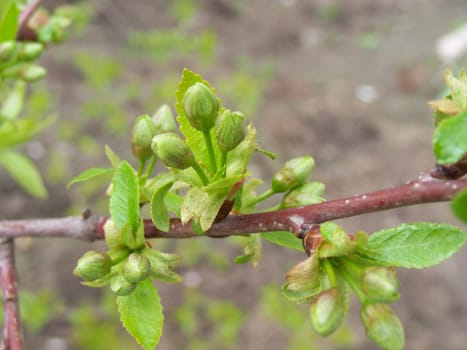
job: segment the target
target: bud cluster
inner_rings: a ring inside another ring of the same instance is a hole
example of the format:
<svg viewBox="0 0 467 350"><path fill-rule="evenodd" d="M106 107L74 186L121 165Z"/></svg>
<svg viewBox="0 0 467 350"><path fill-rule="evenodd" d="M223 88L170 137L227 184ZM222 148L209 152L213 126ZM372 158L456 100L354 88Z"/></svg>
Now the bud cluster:
<svg viewBox="0 0 467 350"><path fill-rule="evenodd" d="M29 42L22 42L8 41L0 44L0 65L2 68L0 71L0 76L5 79L19 79L31 82L41 79L47 71L42 67L31 62L39 57L43 50L43 46L41 43Z"/></svg>
<svg viewBox="0 0 467 350"><path fill-rule="evenodd" d="M294 266L287 275L286 282L282 288L283 295L290 300L296 302L310 302L310 316L312 328L322 336L326 336L334 332L341 324L347 312L348 306L347 285L351 288L357 296L362 304L361 319L369 338L384 349L402 349L404 344L404 332L401 323L388 304L399 298L399 284L394 268L376 264L363 258L364 252L369 250L367 233L359 232L353 235L348 235L341 226L329 222L319 225L312 225L307 232L302 233L305 249L311 256L306 260Z"/></svg>
<svg viewBox="0 0 467 350"><path fill-rule="evenodd" d="M84 280L83 284L93 287L101 287L109 284L112 291L120 296L128 295L135 289L138 283L148 278L155 278L167 282L179 282L182 278L172 270L179 265L180 261L175 255L158 252L145 246L141 249L133 251L119 243L119 234L110 218L104 226L106 240L110 248L109 252L102 252L90 251L86 253L78 260L76 268L74 270L74 275L80 277Z"/></svg>

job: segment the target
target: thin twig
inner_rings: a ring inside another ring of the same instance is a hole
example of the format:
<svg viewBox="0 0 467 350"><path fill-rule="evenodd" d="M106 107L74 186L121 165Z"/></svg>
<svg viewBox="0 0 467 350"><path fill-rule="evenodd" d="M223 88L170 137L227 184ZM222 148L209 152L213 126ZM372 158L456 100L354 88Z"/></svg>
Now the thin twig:
<svg viewBox="0 0 467 350"><path fill-rule="evenodd" d="M342 218L411 205L451 200L460 190L467 189L467 180L446 180L436 179L426 173L421 175L416 179L403 185L368 193L297 208L243 215L229 215L224 220L214 223L210 229L202 236L192 231L190 223L183 225L179 219L171 219L170 229L168 233L156 229L150 220L145 220L145 233L148 238L185 238L205 236L214 237L224 237L234 235L246 235L259 232L284 231L289 231L298 235L303 224L315 224ZM93 216L86 212L83 216L49 219L43 219L8 221L0 221L0 237L9 237L13 238L25 236L34 237L66 237L91 241L105 238L103 228L106 217Z"/></svg>
<svg viewBox="0 0 467 350"><path fill-rule="evenodd" d="M19 40L32 39L30 31L28 27L28 23L31 18L37 9L40 5L42 1L43 0L31 0L25 8L20 15L17 34L17 40Z"/></svg>
<svg viewBox="0 0 467 350"><path fill-rule="evenodd" d="M14 251L14 241L10 238L0 240L0 279L2 294L4 313L3 338L0 344L2 349L15 350L23 350L23 343L22 330L18 303L17 282Z"/></svg>

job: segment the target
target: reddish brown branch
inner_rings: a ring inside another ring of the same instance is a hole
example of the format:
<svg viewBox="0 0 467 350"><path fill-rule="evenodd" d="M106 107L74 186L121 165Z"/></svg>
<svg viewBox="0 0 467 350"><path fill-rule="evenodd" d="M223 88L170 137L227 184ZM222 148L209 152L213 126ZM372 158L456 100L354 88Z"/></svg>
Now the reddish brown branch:
<svg viewBox="0 0 467 350"><path fill-rule="evenodd" d="M36 39L36 35L32 29L28 27L28 23L31 18L34 14L37 9L41 4L42 0L31 0L25 8L20 15L18 28L17 35L17 40L29 40L33 41Z"/></svg>
<svg viewBox="0 0 467 350"><path fill-rule="evenodd" d="M467 188L467 180L446 180L436 179L427 174L422 174L416 179L406 184L391 188L303 207L262 213L235 216L231 215L220 222L214 223L211 229L203 236L216 237L223 237L233 235L246 235L258 232L283 231L291 231L298 235L303 224L311 224L400 207L424 203L450 200L458 192ZM106 219L105 217L90 216L87 212L83 216L52 219L20 220L14 221L0 221L0 237L9 237L13 238L22 236L39 237L51 236L58 237L68 237L92 241L104 238L103 225ZM150 220L145 221L145 230L147 238L188 238L201 236L192 231L190 224L184 225L178 219L172 219L169 233L162 232L156 229Z"/></svg>
<svg viewBox="0 0 467 350"><path fill-rule="evenodd" d="M11 350L19 350L23 349L23 341L21 324L18 304L17 283L14 252L14 241L10 238L0 240L0 281L2 290L2 294L4 313L3 336L1 343L1 348Z"/></svg>

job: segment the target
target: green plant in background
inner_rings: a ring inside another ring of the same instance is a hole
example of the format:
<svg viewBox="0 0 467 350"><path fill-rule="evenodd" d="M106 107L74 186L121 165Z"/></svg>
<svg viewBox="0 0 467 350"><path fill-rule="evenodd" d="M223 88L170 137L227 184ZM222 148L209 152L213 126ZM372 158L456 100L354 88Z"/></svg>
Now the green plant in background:
<svg viewBox="0 0 467 350"><path fill-rule="evenodd" d="M43 78L46 73L45 69L36 62L47 45L61 42L66 38L65 28L71 25L71 19L76 17L79 12L70 6L59 8L52 14L43 9L38 10L30 20L29 32L19 33L21 3L11 0L0 3L0 163L24 190L37 197L44 198L47 194L40 173L30 159L15 149L30 141L40 132L51 124L57 118L53 115L46 117L46 99L37 92L26 102L28 87L28 83L33 83Z"/></svg>
<svg viewBox="0 0 467 350"><path fill-rule="evenodd" d="M163 318L157 290L150 280L154 278L166 282L179 282L182 278L172 270L181 262L176 256L152 249L145 241L145 226L141 209L148 204L153 225L163 232L171 231L170 212L181 219L181 225L190 223L193 231L202 236L216 222L222 221L232 209L238 214L254 213L258 203L278 194L283 196L280 204L269 209L290 208L323 202L324 184L306 180L315 165L311 155L290 159L273 177L270 189L258 195L254 191L260 180L248 178L248 164L253 152L261 151L256 145L256 130L251 124L245 129L243 114L225 108L212 87L198 75L185 68L176 93L177 118L183 138L176 133L174 118L169 107L164 104L154 116L143 115L137 118L133 126L131 143L133 153L140 163L136 169L107 148L107 155L114 168L91 168L72 180L70 184L87 180L105 174L112 173L109 208L111 217L104 226L105 236L109 248L107 252L88 251L78 262L74 274L83 278L85 286L100 287L108 285L116 293L122 322L132 336L146 349L152 349L158 342L161 335ZM362 231L350 236L343 228L330 221L319 225L302 225L299 237L303 239L303 247L291 234L276 232L250 236L246 241L244 255L235 260L240 263L251 262L256 265L260 257L262 238L282 246L306 251L311 257L291 268L282 289L285 298L297 303L309 303L312 328L323 337L332 334L341 326L349 307L349 290L361 301L361 320L369 338L384 349L402 349L404 345L403 326L388 304L399 298L399 285L394 267L423 268L435 265L448 258L467 241L466 231L446 224L423 223L405 224L378 232L370 236ZM448 99L432 103L440 114L434 140L434 149L440 163L462 162L467 149L463 116L466 104L467 85L462 74L458 80L448 72L446 78L452 93ZM456 108L453 113L440 112L438 107L454 103ZM159 159L167 169L154 175L154 166ZM463 205L465 192L453 202L454 209ZM193 317L189 307L184 317Z"/></svg>
<svg viewBox="0 0 467 350"><path fill-rule="evenodd" d="M243 311L232 303L227 301L214 300L193 289L186 289L183 304L176 309L174 313L174 317L177 321L182 332L188 341L187 349L191 350L202 349L233 349L238 345L239 333L245 317Z"/></svg>

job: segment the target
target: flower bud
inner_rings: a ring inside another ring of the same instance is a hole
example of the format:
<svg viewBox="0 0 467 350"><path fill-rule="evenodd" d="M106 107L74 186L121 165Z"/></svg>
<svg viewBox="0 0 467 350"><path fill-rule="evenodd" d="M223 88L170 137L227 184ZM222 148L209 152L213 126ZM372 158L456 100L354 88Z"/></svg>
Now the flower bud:
<svg viewBox="0 0 467 350"><path fill-rule="evenodd" d="M113 221L109 218L110 219L107 219L103 227L105 236L106 244L107 242L108 247L112 249L118 247L123 246L123 245L120 240L121 236L121 232L115 225Z"/></svg>
<svg viewBox="0 0 467 350"><path fill-rule="evenodd" d="M126 279L131 282L136 283L145 279L149 276L150 271L151 267L151 264L148 258L144 256L137 253L131 253L128 257L123 267L123 274Z"/></svg>
<svg viewBox="0 0 467 350"><path fill-rule="evenodd" d="M22 79L29 82L35 81L40 79L45 76L46 72L45 68L37 65L31 64L26 64L20 63L9 67L3 70L1 74L3 78L9 78Z"/></svg>
<svg viewBox="0 0 467 350"><path fill-rule="evenodd" d="M312 256L294 266L288 271L285 284L282 287L282 294L290 301L300 303L309 303L317 294L321 292L320 273L319 260L317 255L312 255Z"/></svg>
<svg viewBox="0 0 467 350"><path fill-rule="evenodd" d="M324 336L330 335L332 333L339 327L343 320L345 315L345 307L338 289L336 288L332 288L320 293L311 304L310 309L311 323L313 328L319 335Z"/></svg>
<svg viewBox="0 0 467 350"><path fill-rule="evenodd" d="M109 256L105 253L101 253L94 251L88 251L77 261L77 265L74 270L73 274L82 278L86 281L93 281L102 278L110 272L111 264L111 260Z"/></svg>
<svg viewBox="0 0 467 350"><path fill-rule="evenodd" d="M153 155L151 147L152 138L154 137L155 133L155 128L153 123L151 119L148 115L140 115L136 120L133 126L131 138L131 145L132 151L135 157L137 157L140 161L144 161Z"/></svg>
<svg viewBox="0 0 467 350"><path fill-rule="evenodd" d="M153 150L159 158L167 167L171 167L179 169L185 169L191 166L194 161L193 153L186 143L175 133L163 133L155 136L152 140L152 144L151 146Z"/></svg>
<svg viewBox="0 0 467 350"><path fill-rule="evenodd" d="M33 60L40 56L43 50L43 46L41 43L27 42L22 45L18 51L18 59L22 61L28 61Z"/></svg>
<svg viewBox="0 0 467 350"><path fill-rule="evenodd" d="M171 283L176 283L182 280L181 276L172 270L174 268L180 263L180 259L176 255L159 252L153 249L145 249L142 251L142 255L148 258L150 262L150 273L151 277L155 278L164 282Z"/></svg>
<svg viewBox="0 0 467 350"><path fill-rule="evenodd" d="M185 93L182 101L182 105L188 120L193 127L202 132L208 132L214 125L217 117L219 106L217 98L209 87L202 83L198 82L188 88Z"/></svg>
<svg viewBox="0 0 467 350"><path fill-rule="evenodd" d="M396 276L396 272L394 268L390 268L379 266L372 266L364 269L362 273L361 280L362 290L366 293L369 300L373 302L391 302L398 299L400 295L398 292L399 283Z"/></svg>
<svg viewBox="0 0 467 350"><path fill-rule="evenodd" d="M117 274L111 279L110 283L110 287L111 289L116 295L121 296L126 296L132 293L136 287L138 285L137 284L129 281L121 274Z"/></svg>
<svg viewBox="0 0 467 350"><path fill-rule="evenodd" d="M290 208L308 205L319 203L323 202L324 200L321 196L324 191L325 187L324 183L316 182L312 182L310 183L306 183L293 189L286 194L283 198L280 205L281 209Z"/></svg>
<svg viewBox="0 0 467 350"><path fill-rule="evenodd" d="M355 245L350 236L346 233L342 227L332 222L327 222L320 225L320 230L324 240L319 247L319 257L324 258L340 256L347 255L355 249Z"/></svg>
<svg viewBox="0 0 467 350"><path fill-rule="evenodd" d="M231 112L230 110L226 109L219 117L216 121L215 125L216 131L217 142L220 150L226 152L227 152L237 147L240 143L245 138L244 123L245 118L243 114L239 112Z"/></svg>
<svg viewBox="0 0 467 350"><path fill-rule="evenodd" d="M361 319L368 337L374 342L382 348L388 350L402 350L404 347L404 329L399 319L387 304L379 303L375 304L364 304L361 311Z"/></svg>
<svg viewBox="0 0 467 350"><path fill-rule="evenodd" d="M285 164L273 177L272 184L272 189L275 193L286 192L304 183L311 172L314 166L314 159L310 156L304 156L289 160Z"/></svg>
<svg viewBox="0 0 467 350"><path fill-rule="evenodd" d="M0 62L5 63L10 61L14 58L16 50L16 43L13 41L8 41L0 44Z"/></svg>
<svg viewBox="0 0 467 350"><path fill-rule="evenodd" d="M169 106L164 103L156 112L152 117L152 121L154 125L155 129L155 134L158 134L166 132L176 132L176 125L174 117L171 110Z"/></svg>

